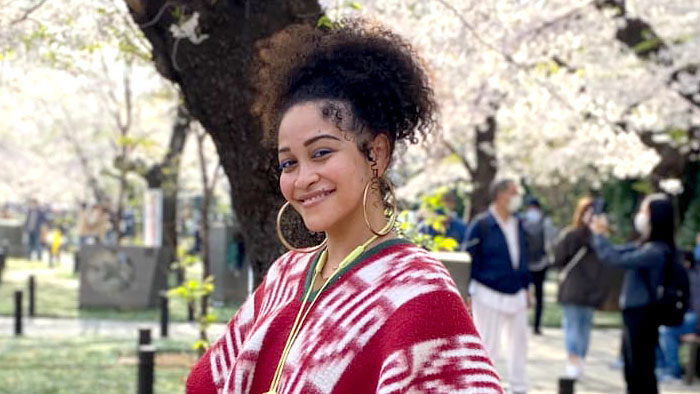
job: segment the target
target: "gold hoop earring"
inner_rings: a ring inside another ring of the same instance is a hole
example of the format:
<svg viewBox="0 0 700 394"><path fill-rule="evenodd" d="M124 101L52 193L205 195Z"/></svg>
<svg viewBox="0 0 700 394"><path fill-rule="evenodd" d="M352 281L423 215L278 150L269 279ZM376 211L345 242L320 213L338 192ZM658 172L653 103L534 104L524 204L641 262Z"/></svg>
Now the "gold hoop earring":
<svg viewBox="0 0 700 394"><path fill-rule="evenodd" d="M286 208L291 204L288 200L280 209L277 216L276 225L276 229L278 237L283 246L287 249L293 251L301 253L311 253L316 251L326 246L327 242L327 238L325 238L321 244L314 246L306 248L297 248L291 245L284 237L282 231L281 224L281 220L284 212Z"/></svg>
<svg viewBox="0 0 700 394"><path fill-rule="evenodd" d="M365 222L370 231L374 234L381 237L386 235L390 233L394 226L398 214L397 199L393 187L390 182L386 182L390 192L392 199L392 213L388 223L382 230L378 231L374 230L371 225L369 219L366 208L367 204L367 199L370 186L375 180L378 184L382 178L375 178L369 182L368 182L364 189L363 196L363 213ZM383 204L383 198L382 201Z"/></svg>

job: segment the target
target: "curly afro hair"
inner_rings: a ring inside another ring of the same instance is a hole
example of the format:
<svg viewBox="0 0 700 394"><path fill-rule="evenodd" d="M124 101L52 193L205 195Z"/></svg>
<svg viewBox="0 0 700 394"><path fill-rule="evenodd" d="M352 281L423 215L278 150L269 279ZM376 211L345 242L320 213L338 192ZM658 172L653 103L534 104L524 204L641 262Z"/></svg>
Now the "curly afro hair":
<svg viewBox="0 0 700 394"><path fill-rule="evenodd" d="M427 74L421 60L410 45L396 34L384 28L359 19L346 19L330 30L303 25L291 25L258 45L257 74L258 95L252 112L261 118L267 143L275 141L279 123L285 112L294 105L312 101L321 101L322 116L335 122L339 129L352 132L354 136L386 134L393 148L398 141L417 142L436 129L437 107ZM367 147L358 141L358 148L367 154Z"/></svg>

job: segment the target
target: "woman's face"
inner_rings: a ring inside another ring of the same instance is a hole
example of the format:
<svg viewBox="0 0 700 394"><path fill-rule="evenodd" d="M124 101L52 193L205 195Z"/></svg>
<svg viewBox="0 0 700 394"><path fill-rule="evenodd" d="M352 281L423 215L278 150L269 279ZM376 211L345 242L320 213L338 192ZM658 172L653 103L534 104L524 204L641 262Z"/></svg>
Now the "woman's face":
<svg viewBox="0 0 700 394"><path fill-rule="evenodd" d="M278 134L278 158L281 170L280 185L282 194L301 215L308 229L317 232L327 231L355 215L362 215L362 200L364 188L373 175L370 163L357 147L355 139L338 129L335 124L322 117L319 104L314 102L295 105L286 112L281 121Z"/></svg>

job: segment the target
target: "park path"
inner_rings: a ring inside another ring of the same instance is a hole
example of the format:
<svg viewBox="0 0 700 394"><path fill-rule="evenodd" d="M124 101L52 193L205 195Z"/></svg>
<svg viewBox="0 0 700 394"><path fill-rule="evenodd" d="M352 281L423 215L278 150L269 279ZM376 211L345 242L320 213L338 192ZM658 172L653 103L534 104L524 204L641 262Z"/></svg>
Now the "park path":
<svg viewBox="0 0 700 394"><path fill-rule="evenodd" d="M23 321L23 332L25 337L34 338L57 339L83 337L89 336L94 337L106 337L123 339L132 338L137 339L139 327L151 327L153 338L158 338L160 334L160 323L152 321L147 322L77 318L59 318L25 317ZM168 338L195 341L198 337L198 327L195 323L187 322L169 323L168 330ZM12 335L14 331L14 317L0 316L0 338ZM210 338L217 338L224 332L225 323L214 323L208 331Z"/></svg>
<svg viewBox="0 0 700 394"><path fill-rule="evenodd" d="M46 340L81 337L133 338L136 342L138 328L144 326L152 327L154 339L159 336L159 324L155 322L141 322L89 319L43 318L24 318L24 337L47 339ZM576 394L584 394L623 393L624 384L621 371L609 367L617 356L620 340L620 329L595 329L592 335L591 346L584 377L576 386ZM544 329L544 336L530 336L527 368L532 394L550 394L557 393L558 379L563 373L565 360L562 331L558 329ZM172 323L169 327L169 337L175 339L190 340L194 341L197 337L197 326L193 323ZM14 323L12 317L0 317L0 341L12 340ZM693 386L661 387L661 394L700 393L700 383L696 380ZM225 324L214 324L209 331L209 338L218 338L225 328ZM503 381L507 382L503 360L495 360L496 367L502 375Z"/></svg>

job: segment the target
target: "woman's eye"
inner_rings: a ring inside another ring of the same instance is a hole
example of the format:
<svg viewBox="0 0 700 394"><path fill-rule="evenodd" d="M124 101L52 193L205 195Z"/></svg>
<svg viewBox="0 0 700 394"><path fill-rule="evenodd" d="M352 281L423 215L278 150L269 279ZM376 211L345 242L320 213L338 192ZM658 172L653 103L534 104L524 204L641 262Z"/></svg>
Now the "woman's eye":
<svg viewBox="0 0 700 394"><path fill-rule="evenodd" d="M278 167L279 171L285 171L289 169L294 163L294 161L292 160L285 160L281 162Z"/></svg>
<svg viewBox="0 0 700 394"><path fill-rule="evenodd" d="M328 149L318 149L320 150L316 150L312 155L312 158L319 158L327 155L331 153L332 153L332 151Z"/></svg>

